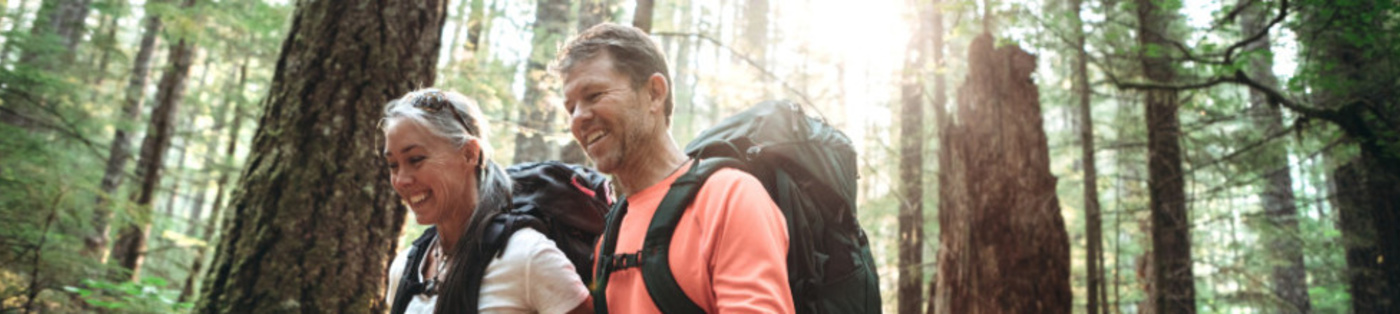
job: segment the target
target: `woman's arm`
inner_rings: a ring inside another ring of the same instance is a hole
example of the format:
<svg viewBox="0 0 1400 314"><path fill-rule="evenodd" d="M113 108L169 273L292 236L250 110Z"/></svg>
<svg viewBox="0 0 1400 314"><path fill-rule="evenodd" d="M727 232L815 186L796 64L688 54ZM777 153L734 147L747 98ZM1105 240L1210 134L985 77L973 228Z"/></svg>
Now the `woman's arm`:
<svg viewBox="0 0 1400 314"><path fill-rule="evenodd" d="M594 314L593 301L590 295L589 297L584 300L580 302L578 306L566 313L569 314Z"/></svg>

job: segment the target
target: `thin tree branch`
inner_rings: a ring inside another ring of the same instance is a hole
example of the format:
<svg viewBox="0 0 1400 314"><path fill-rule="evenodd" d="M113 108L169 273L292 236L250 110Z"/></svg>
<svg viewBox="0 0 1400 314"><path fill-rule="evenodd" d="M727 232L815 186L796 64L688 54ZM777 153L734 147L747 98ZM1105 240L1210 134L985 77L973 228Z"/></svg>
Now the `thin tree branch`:
<svg viewBox="0 0 1400 314"><path fill-rule="evenodd" d="M1231 23L1247 8L1253 5L1260 0L1248 0L1248 2L1233 9L1225 16L1215 21L1210 29L1212 31L1220 28Z"/></svg>
<svg viewBox="0 0 1400 314"><path fill-rule="evenodd" d="M815 110L825 121L826 118L810 99L806 94L793 87L785 80L784 80L747 55L742 53L718 40L708 35L700 33L688 32L657 31L650 34L654 36L677 37L694 37L708 41L718 46L725 48L732 54L738 57L771 79L775 80L780 83L782 87L791 93L801 98L802 102Z"/></svg>
<svg viewBox="0 0 1400 314"><path fill-rule="evenodd" d="M1277 25L1284 20L1287 15L1287 9L1289 5L1288 0L1281 0L1278 13L1269 23L1262 27L1258 32L1243 40L1231 45L1226 50L1225 55L1225 64L1233 63L1235 50L1245 47L1244 46L1261 39L1268 34L1270 29Z"/></svg>

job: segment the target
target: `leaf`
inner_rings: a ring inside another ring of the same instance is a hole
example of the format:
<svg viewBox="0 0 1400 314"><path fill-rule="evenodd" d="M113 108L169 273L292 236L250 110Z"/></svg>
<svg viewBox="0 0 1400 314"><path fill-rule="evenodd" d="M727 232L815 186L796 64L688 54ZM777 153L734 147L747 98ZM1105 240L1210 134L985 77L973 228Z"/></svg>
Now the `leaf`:
<svg viewBox="0 0 1400 314"><path fill-rule="evenodd" d="M141 279L141 283L145 285L156 287L163 287L169 283L165 279L158 277L146 277ZM148 287L142 287L145 288L150 288Z"/></svg>

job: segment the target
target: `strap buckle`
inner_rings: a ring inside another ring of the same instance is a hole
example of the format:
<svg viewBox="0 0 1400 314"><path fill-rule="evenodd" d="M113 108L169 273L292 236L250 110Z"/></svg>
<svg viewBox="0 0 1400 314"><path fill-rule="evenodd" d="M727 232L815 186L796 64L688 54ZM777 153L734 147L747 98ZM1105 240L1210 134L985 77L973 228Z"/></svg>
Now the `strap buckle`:
<svg viewBox="0 0 1400 314"><path fill-rule="evenodd" d="M629 268L640 267L643 263L641 251L635 253L613 254L606 257L606 265L611 273L613 272Z"/></svg>

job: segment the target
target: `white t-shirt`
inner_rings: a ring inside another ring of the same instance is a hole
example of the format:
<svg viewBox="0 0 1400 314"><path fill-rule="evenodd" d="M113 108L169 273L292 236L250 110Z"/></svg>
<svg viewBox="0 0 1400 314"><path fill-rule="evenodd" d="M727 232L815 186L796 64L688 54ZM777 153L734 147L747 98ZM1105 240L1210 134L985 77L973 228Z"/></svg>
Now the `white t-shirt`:
<svg viewBox="0 0 1400 314"><path fill-rule="evenodd" d="M480 313L564 313L575 308L588 297L589 293L572 264L550 239L534 229L522 228L511 235L502 255L492 260L485 270L479 294L478 308ZM389 270L390 282L387 297L388 304L392 304L407 260L408 249L403 249L394 259ZM430 313L434 311L437 298L419 294L412 298L404 313ZM419 264L416 269L420 274L423 264Z"/></svg>

